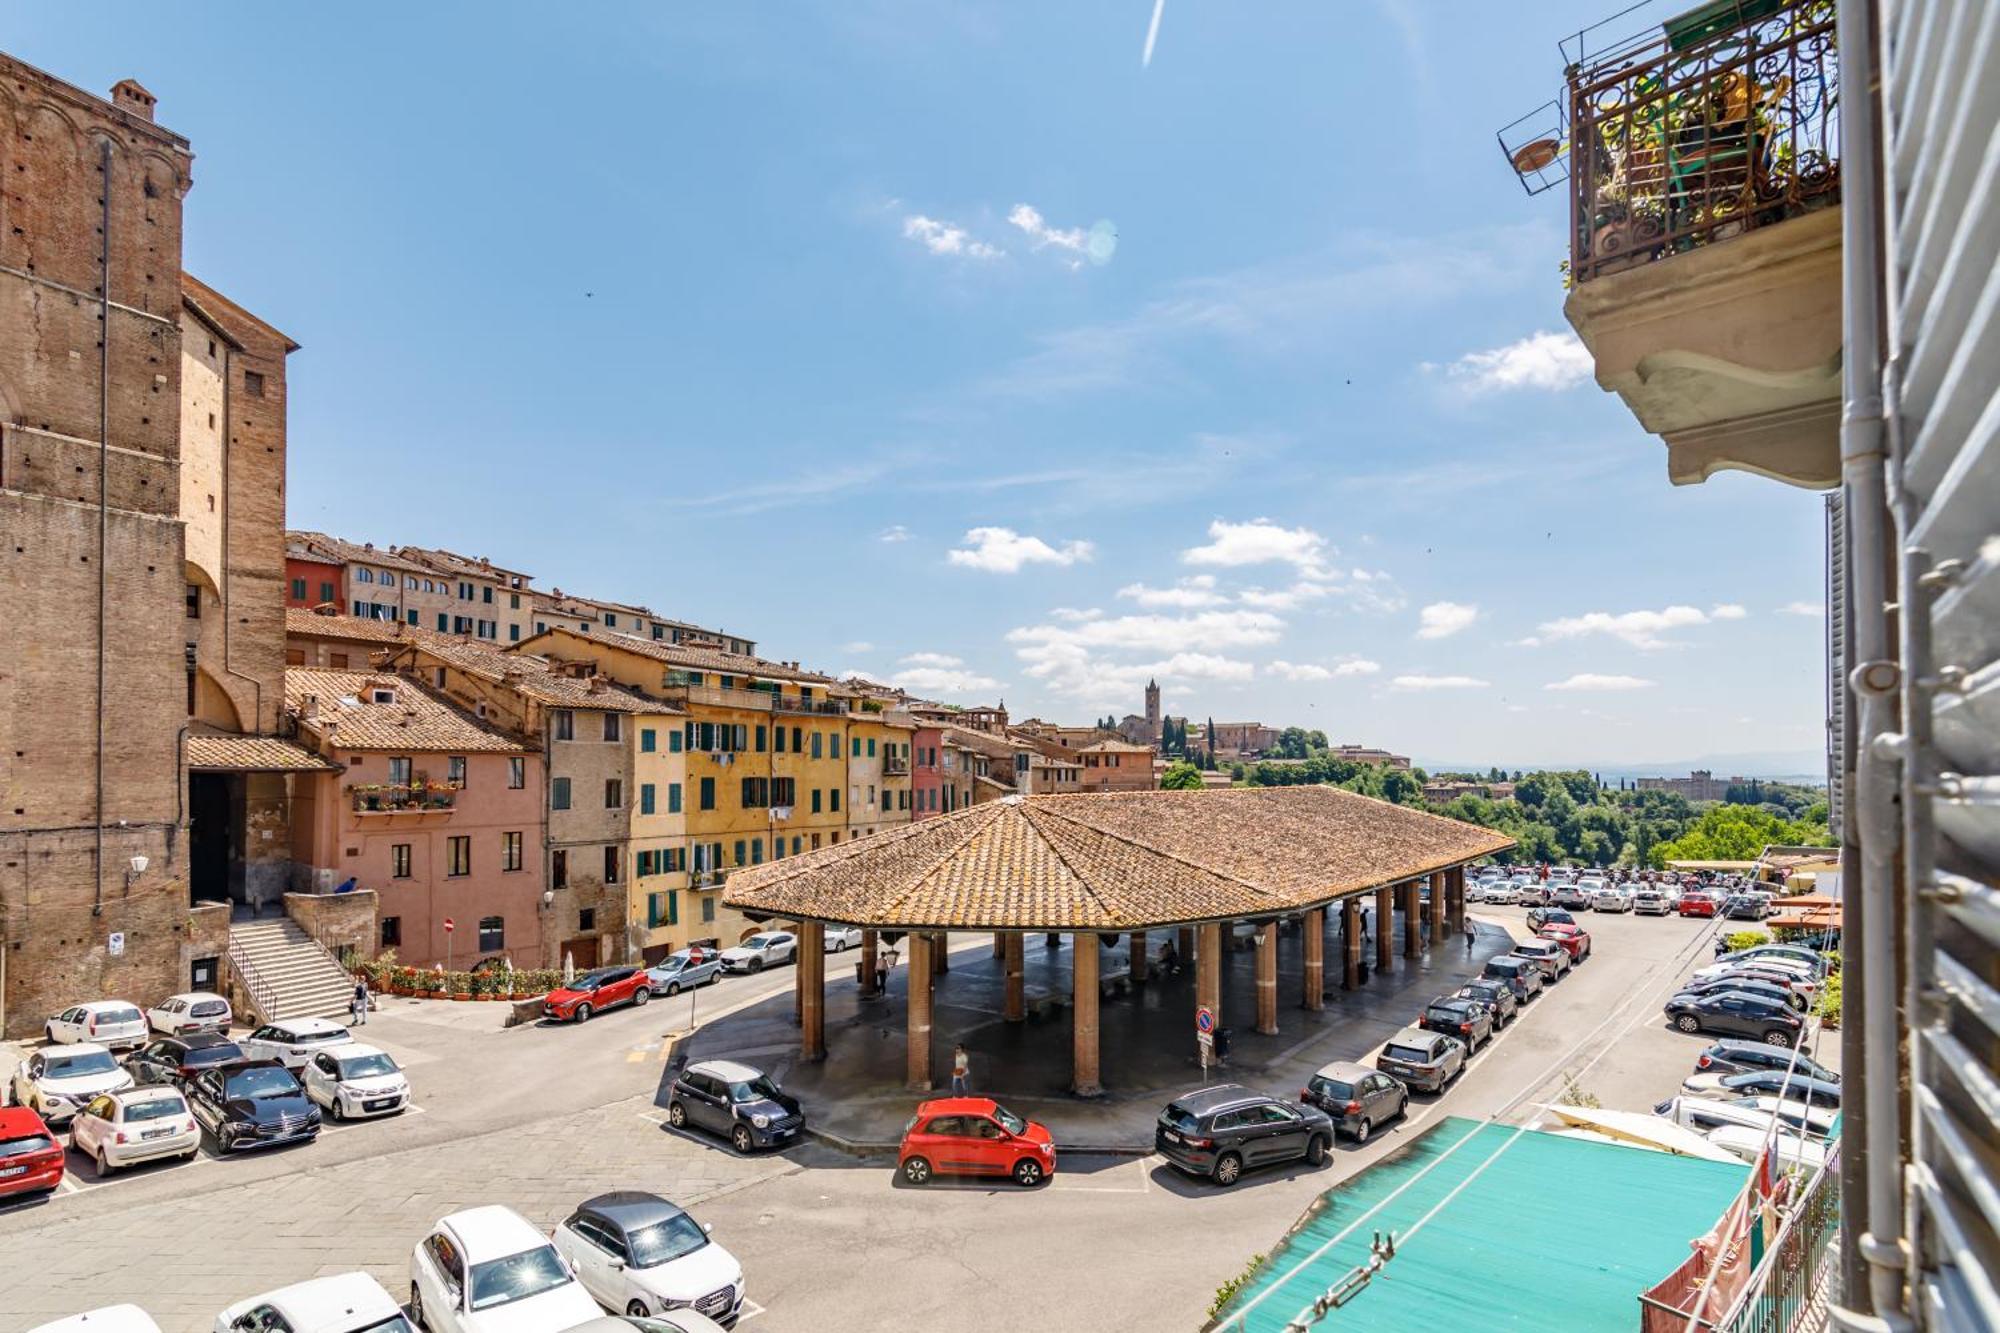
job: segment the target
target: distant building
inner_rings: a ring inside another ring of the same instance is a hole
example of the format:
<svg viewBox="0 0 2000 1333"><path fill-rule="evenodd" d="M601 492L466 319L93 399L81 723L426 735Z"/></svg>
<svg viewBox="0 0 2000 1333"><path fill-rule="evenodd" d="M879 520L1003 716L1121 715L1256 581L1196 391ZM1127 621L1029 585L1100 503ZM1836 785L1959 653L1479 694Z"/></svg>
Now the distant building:
<svg viewBox="0 0 2000 1333"><path fill-rule="evenodd" d="M1105 739L1086 747L1077 753L1081 763L1081 790L1092 792L1150 790L1157 786L1153 773L1153 751L1150 747L1116 739Z"/></svg>
<svg viewBox="0 0 2000 1333"><path fill-rule="evenodd" d="M1636 779L1636 789L1641 790L1656 790L1676 793L1690 801L1722 801L1729 786L1744 781L1739 776L1725 780L1716 779L1710 770L1695 770L1687 778L1643 777Z"/></svg>
<svg viewBox="0 0 2000 1333"><path fill-rule="evenodd" d="M1330 757L1351 762L1373 765L1386 765L1394 769L1406 771L1411 768L1411 760L1406 756L1394 754L1385 750L1348 743L1344 743L1329 750Z"/></svg>

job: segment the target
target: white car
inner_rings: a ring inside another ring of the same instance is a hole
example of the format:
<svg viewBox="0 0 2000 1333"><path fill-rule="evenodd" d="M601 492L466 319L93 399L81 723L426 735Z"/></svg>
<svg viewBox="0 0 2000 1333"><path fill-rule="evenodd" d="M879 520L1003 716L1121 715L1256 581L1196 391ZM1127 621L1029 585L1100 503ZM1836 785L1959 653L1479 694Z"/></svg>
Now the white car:
<svg viewBox="0 0 2000 1333"><path fill-rule="evenodd" d="M660 1196L642 1191L620 1191L589 1198L552 1231L552 1240L588 1292L607 1308L633 1314L662 1314L688 1309L717 1321L732 1321L741 1310L745 1290L742 1266L725 1248L709 1239L709 1228Z"/></svg>
<svg viewBox="0 0 2000 1333"><path fill-rule="evenodd" d="M373 1277L359 1271L309 1280L234 1303L215 1316L214 1333L384 1333L412 1333L411 1325L393 1298Z"/></svg>
<svg viewBox="0 0 2000 1333"><path fill-rule="evenodd" d="M36 1111L50 1125L68 1122L85 1103L101 1093L121 1091L135 1085L132 1076L119 1066L109 1050L93 1043L78 1043L67 1047L47 1049L33 1053L17 1067L10 1084L15 1103Z"/></svg>
<svg viewBox="0 0 2000 1333"><path fill-rule="evenodd" d="M721 952L723 971L757 973L766 967L796 960L796 937L788 932L760 932L737 946Z"/></svg>
<svg viewBox="0 0 2000 1333"><path fill-rule="evenodd" d="M277 1061L294 1071L300 1070L314 1053L328 1046L349 1043L353 1038L346 1027L324 1018L302 1018L265 1024L237 1042L247 1058L253 1060L267 1059Z"/></svg>
<svg viewBox="0 0 2000 1333"><path fill-rule="evenodd" d="M159 1326L142 1308L131 1304L120 1304L81 1313L36 1326L27 1333L161 1333Z"/></svg>
<svg viewBox="0 0 2000 1333"><path fill-rule="evenodd" d="M406 1076L392 1057L377 1048L353 1041L320 1049L313 1053L302 1068L302 1082L308 1097L328 1111L334 1120L394 1114L409 1106L410 1090Z"/></svg>
<svg viewBox="0 0 2000 1333"><path fill-rule="evenodd" d="M189 992L172 996L147 1011L146 1020L153 1030L165 1035L180 1035L188 1033L209 1031L225 1033L233 1022L233 1013L227 1000L219 995L203 992Z"/></svg>
<svg viewBox="0 0 2000 1333"><path fill-rule="evenodd" d="M1485 898L1486 902L1498 904L1517 904L1520 900L1523 889L1523 885L1515 881L1496 882L1489 887Z"/></svg>
<svg viewBox="0 0 2000 1333"><path fill-rule="evenodd" d="M1794 980L1793 989L1817 990L1820 978L1809 964L1779 956L1764 955L1753 959L1733 959L1712 964L1696 970L1690 979L1696 983L1706 982L1719 977L1738 974L1747 968L1781 975Z"/></svg>
<svg viewBox="0 0 2000 1333"><path fill-rule="evenodd" d="M824 949L828 952L840 952L852 947L861 947L863 931L858 927L846 927L830 925L824 928Z"/></svg>
<svg viewBox="0 0 2000 1333"><path fill-rule="evenodd" d="M45 1035L52 1044L93 1043L112 1049L134 1048L144 1043L148 1037L145 1017L136 1006L122 1001L93 1001L71 1007L45 1021Z"/></svg>
<svg viewBox="0 0 2000 1333"><path fill-rule="evenodd" d="M490 1204L445 1216L412 1251L409 1314L429 1333L531 1333L567 1329L601 1314L597 1303L577 1280L550 1240L512 1209Z"/></svg>
<svg viewBox="0 0 2000 1333"><path fill-rule="evenodd" d="M102 1094L88 1101L71 1121L71 1148L93 1160L100 1179L116 1168L165 1157L195 1158L199 1151L202 1133L183 1094L173 1087L147 1087Z"/></svg>
<svg viewBox="0 0 2000 1333"><path fill-rule="evenodd" d="M1607 885L1594 891L1591 896L1592 908L1598 912L1621 913L1633 910L1635 895L1623 887Z"/></svg>

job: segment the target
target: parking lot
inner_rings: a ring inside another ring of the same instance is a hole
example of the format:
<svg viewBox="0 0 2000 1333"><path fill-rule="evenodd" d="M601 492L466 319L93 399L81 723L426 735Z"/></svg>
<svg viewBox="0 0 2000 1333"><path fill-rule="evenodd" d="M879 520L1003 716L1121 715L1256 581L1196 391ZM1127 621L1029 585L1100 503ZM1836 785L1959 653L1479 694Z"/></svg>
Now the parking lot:
<svg viewBox="0 0 2000 1333"><path fill-rule="evenodd" d="M1668 1030L1659 1007L1676 982L1710 958L1714 926L1708 921L1581 914L1594 935L1594 957L1531 1004L1442 1096L1415 1097L1410 1116L1360 1148L1343 1140L1325 1169L1293 1164L1250 1174L1231 1191L1188 1179L1151 1157L1066 1154L1048 1187L1027 1192L1004 1182L950 1182L919 1189L898 1185L890 1161L806 1142L780 1153L741 1158L719 1143L667 1129L657 1094L689 1015L688 997L604 1015L583 1026L500 1029L498 1007L387 1000L362 1035L407 1067L419 1110L386 1120L329 1127L314 1145L130 1170L98 1183L89 1165L72 1161L74 1183L49 1201L0 1207L0 1239L10 1259L0 1280L0 1333L115 1300L137 1300L169 1330L205 1328L224 1304L278 1285L359 1267L405 1295L410 1249L438 1216L474 1203L505 1202L545 1228L593 1191L650 1188L689 1207L745 1265L755 1329L808 1329L873 1308L887 1321L938 1330L1046 1327L1058 1300L1064 1327L1194 1327L1216 1287L1284 1232L1330 1184L1389 1153L1445 1113L1523 1123L1571 1082L1609 1107L1643 1109L1675 1090L1706 1040ZM788 1004L790 969L704 988L692 1003L702 1020L740 1005ZM1479 918L1525 937L1525 908L1480 906Z"/></svg>

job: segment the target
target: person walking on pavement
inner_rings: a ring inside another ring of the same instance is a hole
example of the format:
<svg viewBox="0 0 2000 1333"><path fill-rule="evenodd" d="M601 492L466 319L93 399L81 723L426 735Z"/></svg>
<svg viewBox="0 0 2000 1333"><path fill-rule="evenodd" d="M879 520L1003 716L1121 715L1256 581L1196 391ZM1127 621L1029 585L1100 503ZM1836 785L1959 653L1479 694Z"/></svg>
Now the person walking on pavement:
<svg viewBox="0 0 2000 1333"><path fill-rule="evenodd" d="M1468 957L1473 953L1475 941L1475 927L1472 921L1468 918L1464 926L1464 936L1466 944L1466 952Z"/></svg>
<svg viewBox="0 0 2000 1333"><path fill-rule="evenodd" d="M952 1091L954 1095L966 1095L969 1090L969 1054L961 1043L954 1048L952 1076Z"/></svg>
<svg viewBox="0 0 2000 1333"><path fill-rule="evenodd" d="M886 994L888 975L893 955L893 950L886 948L878 950L875 961L874 983L876 994Z"/></svg>
<svg viewBox="0 0 2000 1333"><path fill-rule="evenodd" d="M351 1001L352 1021L354 1025L365 1025L369 1002L369 994L365 979L357 977Z"/></svg>

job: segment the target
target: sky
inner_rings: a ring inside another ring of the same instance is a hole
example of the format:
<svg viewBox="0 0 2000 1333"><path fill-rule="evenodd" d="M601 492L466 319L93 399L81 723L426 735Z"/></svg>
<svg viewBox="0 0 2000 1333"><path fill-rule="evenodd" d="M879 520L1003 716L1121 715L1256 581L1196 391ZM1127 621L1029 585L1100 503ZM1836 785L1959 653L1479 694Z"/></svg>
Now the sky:
<svg viewBox="0 0 2000 1333"><path fill-rule="evenodd" d="M361 540L438 545L490 558L554 585L755 637L764 654L1068 722L1141 710L1143 683L1157 676L1170 714L1307 727L1444 764L1638 764L1730 755L1794 756L1806 772L1823 737L1821 498L1747 475L1672 487L1662 445L1597 385L1561 312L1566 198L1526 196L1497 150L1493 131L1559 91L1558 37L1604 15L1603 3L1277 3L1249 7L1166 0L1148 63L1152 0L1074 3L169 6L72 1L9 5L9 51L85 89L135 76L197 154L184 220L186 266L299 341L289 366L289 523Z"/></svg>

